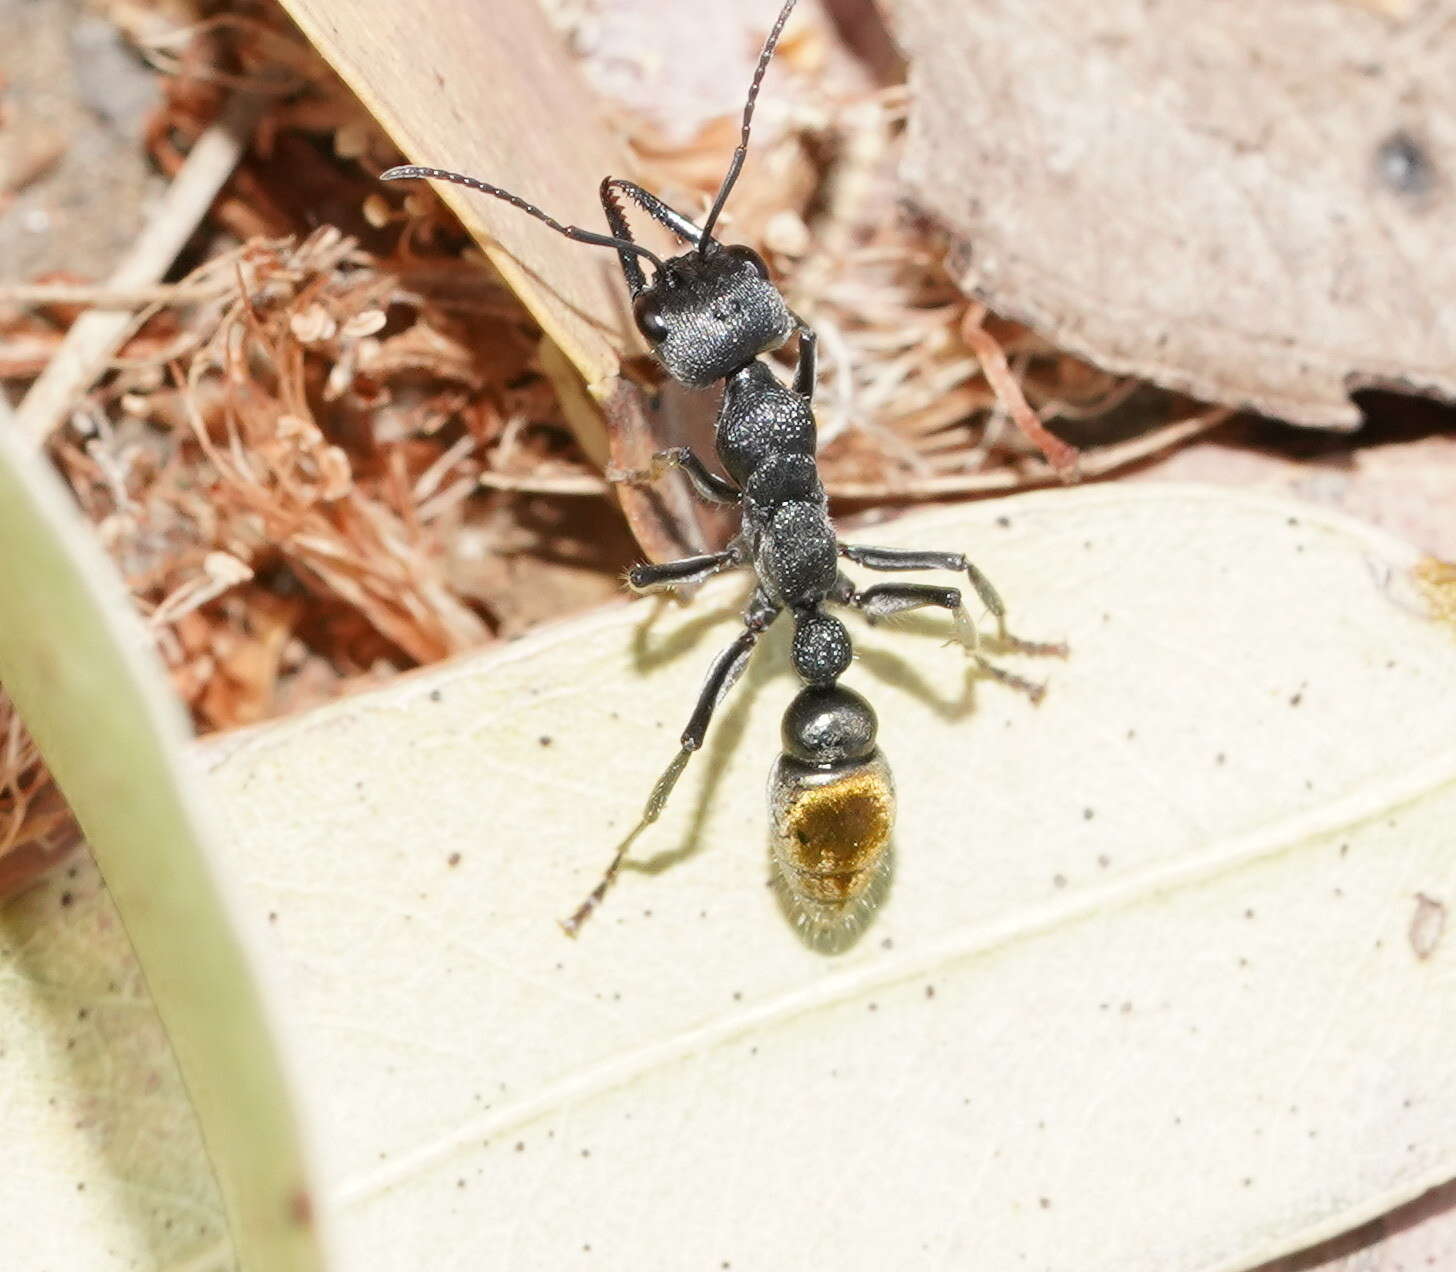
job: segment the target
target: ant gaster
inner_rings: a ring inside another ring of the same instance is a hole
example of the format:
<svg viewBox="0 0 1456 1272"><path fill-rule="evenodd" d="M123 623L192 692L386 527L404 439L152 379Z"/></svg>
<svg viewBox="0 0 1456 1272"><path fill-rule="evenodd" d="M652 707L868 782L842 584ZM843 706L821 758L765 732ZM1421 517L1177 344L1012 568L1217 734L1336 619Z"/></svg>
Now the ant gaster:
<svg viewBox="0 0 1456 1272"><path fill-rule="evenodd" d="M638 823L619 846L600 881L562 927L573 936L605 897L637 836L657 819L690 758L704 741L713 713L743 671L760 636L786 610L793 617L792 663L804 685L782 717L783 750L771 773L772 852L781 892L800 924L813 933L861 924L888 877L895 797L889 769L876 744L877 718L866 699L838 682L852 660L851 637L826 603L857 609L872 621L928 606L951 612L957 637L983 671L1039 700L1042 687L991 665L978 653L978 633L957 588L892 582L860 590L838 568L839 557L875 571L942 569L963 573L997 622L1001 647L1062 655L1066 647L1019 641L1007 634L1004 605L987 578L960 553L889 549L840 543L834 531L816 464L816 428L811 406L815 375L815 335L788 307L753 248L718 242L712 232L745 159L758 90L796 0L787 0L767 37L747 95L740 142L702 227L633 182L608 177L599 188L610 235L562 224L515 194L459 173L411 165L389 169L382 178L430 178L457 183L504 200L578 242L615 248L631 296L636 324L668 376L691 388L725 384L714 442L726 478L711 471L689 447L658 451L646 469L611 474L615 480L644 485L679 467L703 501L739 508L742 528L723 551L632 568L626 581L636 593L671 592L733 568L751 567L758 583L743 615L744 631L714 660L673 759L654 786ZM620 200L624 196L690 246L665 261L634 241ZM782 384L763 357L798 334L798 361L791 388Z"/></svg>

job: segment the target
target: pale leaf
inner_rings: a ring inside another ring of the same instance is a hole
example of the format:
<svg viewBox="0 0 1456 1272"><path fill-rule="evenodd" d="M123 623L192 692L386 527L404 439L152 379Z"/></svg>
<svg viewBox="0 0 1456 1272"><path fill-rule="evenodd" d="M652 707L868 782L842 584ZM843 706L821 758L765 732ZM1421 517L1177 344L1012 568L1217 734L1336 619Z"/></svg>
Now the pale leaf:
<svg viewBox="0 0 1456 1272"><path fill-rule="evenodd" d="M852 951L828 958L801 945L767 888L763 783L793 684L776 628L640 854L654 869L629 873L576 943L555 927L591 884L673 748L707 660L732 637L743 582L707 589L689 610L625 605L209 750L209 782L255 911L271 933L323 1138L326 1192L349 1269L1041 1267L1089 1272L1228 1272L1353 1225L1456 1174L1456 1015L1448 1010L1456 953L1450 933L1410 941L1421 900L1456 905L1456 642L1410 584L1411 550L1345 519L1292 504L1186 487L1087 488L908 518L853 539L968 549L1002 587L1022 634L1071 640L1067 662L1015 661L1052 681L1042 707L967 676L940 623L854 633L863 656L847 680L873 697L901 797L896 884L876 923ZM39 932L1 982L6 1019L40 996L90 1002L126 962L103 932L79 955L69 924L95 932L106 912L90 880L73 880L73 906L39 896L11 930ZM65 1149L82 1134L29 1099L26 1171L0 1189L7 1231L75 1200ZM55 1091L59 1045L24 1030L9 1045L8 1090ZM119 1268L91 1225L73 1220L55 1238L55 1266ZM135 1070L101 1083L83 1065L69 1079L110 1114ZM110 1052L125 1057L153 1026L139 1009Z"/></svg>

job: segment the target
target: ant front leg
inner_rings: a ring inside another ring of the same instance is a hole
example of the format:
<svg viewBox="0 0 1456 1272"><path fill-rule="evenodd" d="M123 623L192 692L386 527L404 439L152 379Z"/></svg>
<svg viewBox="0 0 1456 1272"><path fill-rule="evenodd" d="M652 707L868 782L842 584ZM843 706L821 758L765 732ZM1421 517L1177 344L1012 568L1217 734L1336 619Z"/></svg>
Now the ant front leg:
<svg viewBox="0 0 1456 1272"><path fill-rule="evenodd" d="M656 481L672 469L681 469L687 477L695 493L706 502L719 505L736 505L741 501L742 492L736 485L710 471L696 453L687 447L675 447L657 451L652 457L648 467L641 469L608 469L607 476L611 482L635 485L645 485Z"/></svg>
<svg viewBox="0 0 1456 1272"><path fill-rule="evenodd" d="M940 569L963 573L968 577L979 598L997 621L997 644L1010 651L1064 657L1069 653L1066 644L1061 642L1029 642L1011 635L1007 628L1005 604L993 585L980 569L963 554L939 551L909 550L842 544L839 549L842 556L869 569L883 572Z"/></svg>
<svg viewBox="0 0 1456 1272"><path fill-rule="evenodd" d="M694 709L680 739L680 749L654 785L639 820L617 848L602 877L579 907L561 925L567 934L574 937L604 898L620 871L632 844L644 830L658 819L693 753L702 746L715 711L744 670L759 638L781 611L759 589L744 614L745 630L711 665Z"/></svg>
<svg viewBox="0 0 1456 1272"><path fill-rule="evenodd" d="M975 623L965 608L960 590L920 584L880 584L860 592L841 576L837 599L861 611L871 623L902 613L926 607L936 607L950 611L954 619L957 640L985 674L1012 688L1024 693L1036 704L1044 697L1045 686L1014 674L990 662L979 652L980 638Z"/></svg>
<svg viewBox="0 0 1456 1272"><path fill-rule="evenodd" d="M812 401L816 377L817 359L817 335L804 321L791 311L791 315L795 323L798 337L798 359L794 381L794 390L808 402Z"/></svg>

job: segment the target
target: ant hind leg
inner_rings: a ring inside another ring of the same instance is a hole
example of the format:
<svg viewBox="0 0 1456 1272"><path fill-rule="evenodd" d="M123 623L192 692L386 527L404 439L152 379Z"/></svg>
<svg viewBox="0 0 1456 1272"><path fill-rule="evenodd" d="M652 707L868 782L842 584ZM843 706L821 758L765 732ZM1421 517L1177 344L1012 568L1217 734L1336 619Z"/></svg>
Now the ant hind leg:
<svg viewBox="0 0 1456 1272"><path fill-rule="evenodd" d="M995 587L982 571L962 553L929 550L910 550L840 544L840 555L869 569L882 572L939 569L965 573L981 601L997 622L996 645L1004 651L1063 657L1069 653L1065 642L1036 642L1024 640L1010 633L1007 626L1005 605Z"/></svg>
<svg viewBox="0 0 1456 1272"><path fill-rule="evenodd" d="M578 908L561 925L566 934L574 937L601 902L619 874L630 848L640 834L658 819L693 753L701 747L716 709L743 672L760 635L773 621L779 610L759 591L744 614L745 630L711 665L694 709L680 739L680 749L654 784L641 816L619 845L601 878Z"/></svg>
<svg viewBox="0 0 1456 1272"><path fill-rule="evenodd" d="M851 590L845 602L863 613L872 622L924 607L943 608L952 614L955 626L956 639L984 674L1028 696L1033 703L1039 703L1045 694L1045 685L1014 674L989 661L980 652L980 637L974 621L964 606L960 589L918 584L892 584L878 584L864 591Z"/></svg>

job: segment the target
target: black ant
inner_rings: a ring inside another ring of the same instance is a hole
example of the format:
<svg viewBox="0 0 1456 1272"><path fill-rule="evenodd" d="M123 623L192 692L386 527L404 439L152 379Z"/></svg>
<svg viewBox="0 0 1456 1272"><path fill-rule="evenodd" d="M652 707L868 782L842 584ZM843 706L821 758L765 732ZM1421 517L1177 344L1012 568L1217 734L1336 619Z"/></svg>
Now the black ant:
<svg viewBox="0 0 1456 1272"><path fill-rule="evenodd" d="M1003 602L987 578L959 552L903 550L844 544L835 535L816 464L816 425L810 406L815 381L815 337L771 283L765 262L751 247L716 240L712 232L744 162L759 87L796 0L786 0L767 38L748 91L739 143L702 227L633 182L608 177L599 188L610 235L565 225L505 189L454 172L411 165L389 169L382 179L429 178L457 183L507 201L575 241L615 248L632 300L636 324L668 376L692 388L725 382L716 428L716 451L727 478L712 472L689 447L656 452L648 468L613 474L615 480L643 485L678 467L703 501L740 508L742 528L723 551L632 568L626 581L637 594L691 587L723 571L748 566L758 582L743 615L744 631L712 664L675 756L654 786L638 823L619 846L600 881L562 927L573 936L602 901L638 835L657 819L690 758L704 741L713 713L743 671L760 636L787 609L793 616L792 664L805 685L787 709L782 726L784 747L770 779L773 854L782 890L801 924L813 932L858 923L887 879L895 799L890 771L876 744L877 717L864 697L838 683L853 657L849 633L826 603L856 608L872 621L929 606L951 612L957 637L984 672L1039 701L1043 687L1000 669L981 657L977 630L957 588L892 582L860 590L838 568L839 557L878 571L941 569L963 573L996 620L1000 646L1029 653L1066 654L1065 646L1023 642L1008 635ZM634 241L619 198L625 196L690 246L666 261ZM785 387L762 358L798 335L793 387ZM644 274L643 261L655 269L650 283Z"/></svg>

